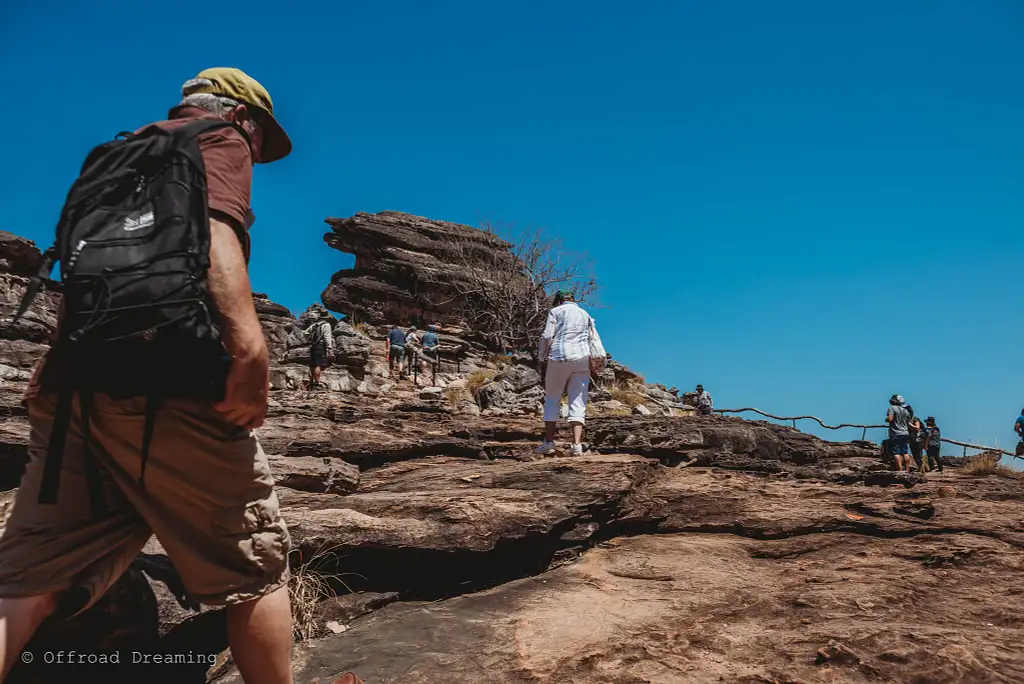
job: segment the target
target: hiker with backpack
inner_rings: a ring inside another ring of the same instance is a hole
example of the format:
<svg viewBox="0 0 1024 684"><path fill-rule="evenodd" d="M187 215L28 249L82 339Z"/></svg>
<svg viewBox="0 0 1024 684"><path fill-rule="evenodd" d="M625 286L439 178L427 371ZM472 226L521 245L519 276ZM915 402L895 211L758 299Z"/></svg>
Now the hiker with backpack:
<svg viewBox="0 0 1024 684"><path fill-rule="evenodd" d="M310 342L310 390L322 387L320 382L322 371L329 366L333 359L334 351L333 326L333 317L325 310L320 312L320 317L304 331L306 337Z"/></svg>
<svg viewBox="0 0 1024 684"><path fill-rule="evenodd" d="M911 460L908 453L909 441L909 426L910 415L905 406L905 402L900 395L894 394L890 399L890 403L885 420L888 425L889 435L889 453L894 456L897 471L911 472Z"/></svg>
<svg viewBox="0 0 1024 684"><path fill-rule="evenodd" d="M427 329L422 338L422 356L432 363L436 365L439 359L438 353L439 351L439 337L437 332L440 327L436 324L430 324Z"/></svg>
<svg viewBox="0 0 1024 684"><path fill-rule="evenodd" d="M703 416L709 416L713 414L713 400L709 392L707 392L701 384L698 384L695 389L697 395L696 400L697 414Z"/></svg>
<svg viewBox="0 0 1024 684"><path fill-rule="evenodd" d="M0 543L0 613L3 678L38 626L49 617L68 618L92 606L127 568L154 532L166 551L191 600L224 608L233 660L246 684L292 683L288 552L291 538L280 511L267 458L252 430L263 424L267 410L269 379L268 349L254 307L248 274L251 176L254 164L277 161L291 152L290 140L274 117L272 100L263 86L237 68L211 68L184 83L181 102L162 120L97 147L89 154L68 196L57 226L57 238L18 312L22 316L55 260L60 262L62 305L56 341L38 365L28 389L30 436L26 469Z"/></svg>
<svg viewBox="0 0 1024 684"><path fill-rule="evenodd" d="M909 448L913 459L920 473L925 474L928 470L928 465L924 458L924 444L927 433L926 428L919 418L915 416L913 406L907 405L906 409L909 415L908 428Z"/></svg>
<svg viewBox="0 0 1024 684"><path fill-rule="evenodd" d="M607 357L592 317L576 304L574 294L566 289L556 293L539 342L538 371L545 380L545 395L544 410L545 432L544 442L535 450L539 454L549 454L557 449L554 443L562 396L568 395L568 419L572 427L571 454L583 454L582 435L586 415L587 397L591 376L599 375L604 368Z"/></svg>
<svg viewBox="0 0 1024 684"><path fill-rule="evenodd" d="M940 455L941 445L941 431L937 425L934 417L930 416L926 418L925 425L926 434L924 446L925 454L930 468L939 472L943 472L943 466Z"/></svg>
<svg viewBox="0 0 1024 684"><path fill-rule="evenodd" d="M385 340L385 353L388 359L389 369L389 376L394 378L396 364L398 368L399 378L404 377L403 367L405 355L405 344L406 336L396 324L390 330Z"/></svg>
<svg viewBox="0 0 1024 684"><path fill-rule="evenodd" d="M418 370L422 370L420 354L420 341L417 332L416 326L411 326L408 331L405 338L405 343L406 363L407 373L413 373L414 365Z"/></svg>

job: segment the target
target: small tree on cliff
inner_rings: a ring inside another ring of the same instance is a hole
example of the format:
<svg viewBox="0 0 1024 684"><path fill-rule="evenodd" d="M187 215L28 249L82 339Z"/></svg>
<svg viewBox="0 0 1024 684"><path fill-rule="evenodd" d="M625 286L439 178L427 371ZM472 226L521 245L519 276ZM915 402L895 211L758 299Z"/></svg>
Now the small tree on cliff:
<svg viewBox="0 0 1024 684"><path fill-rule="evenodd" d="M447 240L451 260L459 267L459 276L452 280L453 300L460 315L469 327L481 334L503 351L527 350L535 354L553 295L557 290L566 289L573 291L578 302L597 305L596 296L599 288L593 273L592 263L585 254L568 251L557 238L551 237L541 229L516 230L504 229L501 236L510 244L506 251L481 248L481 243L470 239L454 237ZM500 234L492 224L485 223L482 230L496 236Z"/></svg>

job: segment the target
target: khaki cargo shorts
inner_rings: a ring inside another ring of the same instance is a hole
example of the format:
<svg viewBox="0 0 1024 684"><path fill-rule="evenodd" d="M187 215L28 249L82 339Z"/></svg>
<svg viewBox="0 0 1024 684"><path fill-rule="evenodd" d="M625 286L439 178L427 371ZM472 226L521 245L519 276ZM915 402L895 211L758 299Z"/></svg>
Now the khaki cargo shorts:
<svg viewBox="0 0 1024 684"><path fill-rule="evenodd" d="M69 425L56 504L39 504L38 498L57 397L44 394L29 400L30 443L28 464L0 542L0 596L15 597L67 591L64 610L74 614L92 605L125 571L154 532L164 547L191 597L210 606L240 603L267 594L287 583L290 536L280 513L267 458L253 433L226 421L207 401L171 399L162 402L156 415L143 486L139 482L146 398L113 399L98 393L94 398L90 429L93 451L102 472L107 518L98 522L93 514L83 467L81 419L77 395Z"/></svg>

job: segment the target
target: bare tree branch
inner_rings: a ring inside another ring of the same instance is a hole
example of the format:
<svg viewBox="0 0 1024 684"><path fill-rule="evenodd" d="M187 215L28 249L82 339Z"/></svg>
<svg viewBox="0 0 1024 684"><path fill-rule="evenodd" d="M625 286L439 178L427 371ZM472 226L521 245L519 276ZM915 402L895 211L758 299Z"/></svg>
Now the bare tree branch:
<svg viewBox="0 0 1024 684"><path fill-rule="evenodd" d="M517 231L506 229L499 235L512 245L507 251L497 252L479 242L459 237L449 238L447 245L452 261L460 266L460 277L452 283L452 295L442 305L454 304L467 325L491 340L494 345L504 351L525 350L535 353L553 294L562 289L573 291L577 302L597 305L598 286L589 257L565 249L559 240L538 229ZM500 231L492 224L485 223L482 230L498 236Z"/></svg>

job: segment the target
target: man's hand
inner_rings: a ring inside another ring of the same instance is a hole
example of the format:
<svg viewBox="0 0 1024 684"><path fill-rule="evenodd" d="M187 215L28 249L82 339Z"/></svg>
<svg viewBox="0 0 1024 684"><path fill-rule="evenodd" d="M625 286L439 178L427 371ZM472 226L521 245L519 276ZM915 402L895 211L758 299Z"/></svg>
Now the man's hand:
<svg viewBox="0 0 1024 684"><path fill-rule="evenodd" d="M266 417L269 386L269 368L265 356L248 360L233 359L226 381L224 400L215 404L214 408L232 422L247 429L255 429L262 425Z"/></svg>

